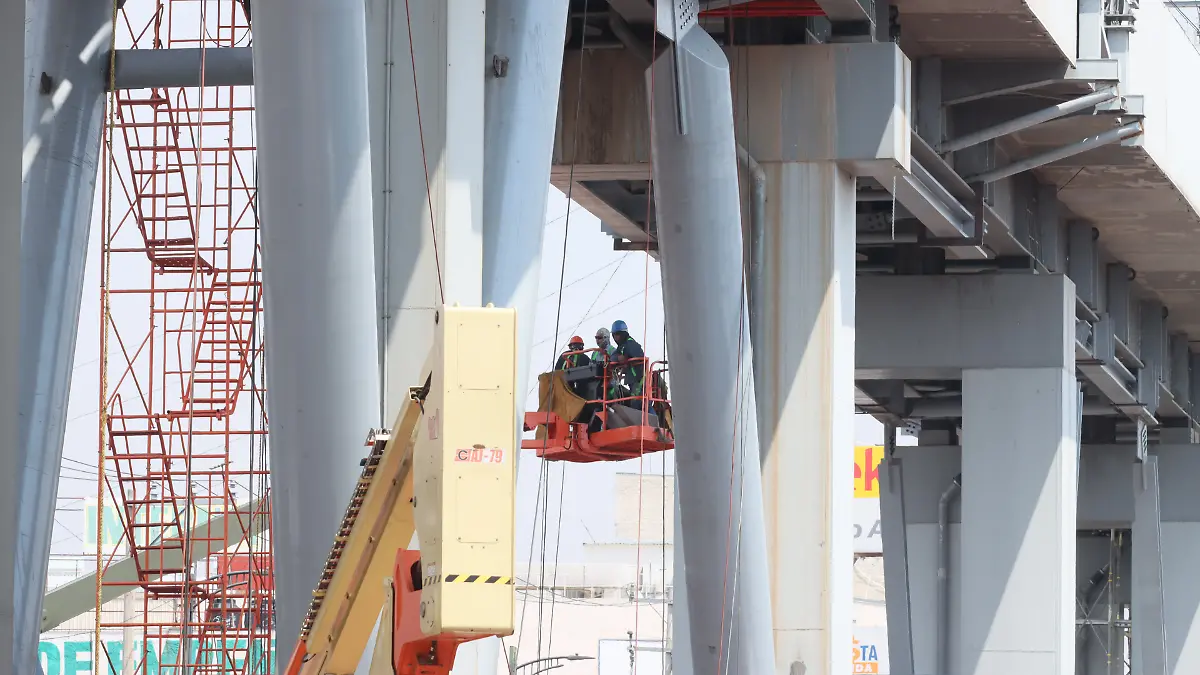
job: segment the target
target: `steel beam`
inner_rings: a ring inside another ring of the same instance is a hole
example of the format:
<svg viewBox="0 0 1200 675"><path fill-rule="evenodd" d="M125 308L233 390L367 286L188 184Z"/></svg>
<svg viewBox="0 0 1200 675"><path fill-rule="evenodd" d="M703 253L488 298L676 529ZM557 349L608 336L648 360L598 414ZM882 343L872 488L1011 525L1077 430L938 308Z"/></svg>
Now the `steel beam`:
<svg viewBox="0 0 1200 675"><path fill-rule="evenodd" d="M1082 139L1076 142L1022 159L1002 167L983 172L966 178L968 183L982 182L989 183L1060 160L1070 158L1091 150L1122 141L1139 135L1143 132L1142 122L1135 122L1118 128Z"/></svg>
<svg viewBox="0 0 1200 675"><path fill-rule="evenodd" d="M1063 60L1024 62L1015 63L1010 60L952 60L944 62L942 89L944 106L953 106L971 101L1023 92L1066 81L1115 84L1119 81L1119 65L1115 59L1081 59L1073 67Z"/></svg>
<svg viewBox="0 0 1200 675"><path fill-rule="evenodd" d="M20 369L21 282L22 164L24 97L16 93L24 91L25 82L23 62L26 39L26 7L39 7L19 0L0 1L0 88L9 94L0 99L0 313L5 319L0 325L0 512L8 516L0 519L0 672L24 672L31 664L25 663L14 671L14 636L15 564L20 477L22 468L18 424Z"/></svg>
<svg viewBox="0 0 1200 675"><path fill-rule="evenodd" d="M117 50L113 64L112 86L117 90L175 87L226 86L249 86L254 84L253 55L252 46L215 48L127 49ZM103 55L105 87L109 87L108 68L108 53Z"/></svg>
<svg viewBox="0 0 1200 675"><path fill-rule="evenodd" d="M256 0L254 21L256 86L265 303L271 308L265 315L268 346L267 375L271 385L271 459L279 654L290 653L327 551L358 477L364 433L380 425L370 157L364 3L346 3L335 0ZM311 50L321 44L319 57Z"/></svg>
<svg viewBox="0 0 1200 675"><path fill-rule="evenodd" d="M1073 99L1017 117L1011 120L982 129L944 142L939 148L939 152L951 152L1024 130L1042 123L1090 109L1117 96L1116 90L1109 88Z"/></svg>
<svg viewBox="0 0 1200 675"><path fill-rule="evenodd" d="M673 406L680 421L675 430L681 452L677 454L677 483L687 564L686 585L693 672L776 673L771 627L771 608L751 355L743 273L742 227L729 227L741 219L729 62L707 32L694 29L684 32L677 51L660 57L648 75L670 83L677 56L682 58L688 114L688 134L678 134L675 95L670 85L654 90L654 171L669 352L685 361L704 363L705 367L673 370ZM724 548L731 541L738 565L729 568L710 552ZM727 503L714 501L713 494L729 494L738 508L731 520Z"/></svg>
<svg viewBox="0 0 1200 675"><path fill-rule="evenodd" d="M31 35L24 86L25 112L25 140L22 237L21 328L22 350L20 416L20 447L23 455L16 549L16 663L26 667L37 662L38 633L61 463L68 401L82 295L104 109L102 72L108 53L97 46L109 44L112 8L104 3L50 0L40 5L28 29Z"/></svg>

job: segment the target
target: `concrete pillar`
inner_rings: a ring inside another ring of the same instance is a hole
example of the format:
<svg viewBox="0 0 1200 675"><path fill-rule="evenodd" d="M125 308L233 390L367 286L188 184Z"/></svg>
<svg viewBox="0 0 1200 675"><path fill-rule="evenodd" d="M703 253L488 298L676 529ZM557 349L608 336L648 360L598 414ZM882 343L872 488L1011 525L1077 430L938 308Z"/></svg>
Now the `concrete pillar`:
<svg viewBox="0 0 1200 675"><path fill-rule="evenodd" d="M39 6L29 27L31 35L24 85L25 110L22 257L20 443L23 455L16 564L17 663L36 664L42 606L76 339L104 113L104 67L107 63L112 8L104 3L51 0Z"/></svg>
<svg viewBox="0 0 1200 675"><path fill-rule="evenodd" d="M1200 670L1200 586L1194 583L1195 561L1200 554L1200 496L1195 487L1195 477L1200 474L1200 445L1182 445L1160 446L1157 450L1159 473L1161 509L1161 559L1164 596L1163 616L1167 643L1167 674L1184 675ZM1141 548L1137 548L1132 564L1135 571L1140 564L1136 557Z"/></svg>
<svg viewBox="0 0 1200 675"><path fill-rule="evenodd" d="M963 429L962 554L962 603L972 611L962 614L962 654L953 671L965 675L988 675L1017 672L1073 673L1075 669L1075 545L1077 478L1077 387L1074 371L1073 306L1068 314L1065 307L1058 324L1043 325L1045 341L1057 341L1062 357L1058 367L968 369L963 372ZM1007 319L993 313L996 324Z"/></svg>
<svg viewBox="0 0 1200 675"><path fill-rule="evenodd" d="M326 0L262 0L254 5L256 94L260 153L268 382L270 388L271 448L279 658L284 661L290 654L319 573L359 473L365 433L380 422L373 241L370 150L368 128L364 5Z"/></svg>
<svg viewBox="0 0 1200 675"><path fill-rule="evenodd" d="M764 310L753 333L756 358L756 391L760 400L759 421L764 451L763 466L778 673L787 673L799 662L815 675L831 675L850 671L852 611L854 393L855 179L833 162L761 164L767 177L768 204L759 284Z"/></svg>
<svg viewBox="0 0 1200 675"><path fill-rule="evenodd" d="M653 64L654 178L669 352L676 367L671 373L677 444L677 489L688 570L686 577L692 664L695 673L770 673L774 659L770 638L770 602L762 512L762 497L748 321L745 299L736 157L728 62L713 39L701 29L691 29L679 39L679 48ZM679 135L672 82L674 53L682 59L687 134Z"/></svg>
<svg viewBox="0 0 1200 675"><path fill-rule="evenodd" d="M958 675L952 667L947 673L937 673L939 642L945 642L950 664L956 663L961 647L962 586L961 569L961 504L956 500L947 503L945 540L940 535L939 502L954 479L961 471L961 449L955 446L923 446L897 448L895 459L885 471L881 468L881 517L883 526L890 671L896 675ZM946 595L939 605L939 570L944 545L949 558L945 573ZM901 536L903 547L894 546ZM902 500L902 510L897 510L898 500Z"/></svg>
<svg viewBox="0 0 1200 675"><path fill-rule="evenodd" d="M674 523L673 568L673 588L670 644L671 652L670 661L673 673L688 675L695 672L692 663L690 631L688 613L685 558L683 542L682 520L678 490L674 490L674 503L675 514ZM678 482L678 470L675 478Z"/></svg>
<svg viewBox="0 0 1200 675"><path fill-rule="evenodd" d="M22 192L23 101L21 96L10 95L0 98L0 315L8 318L0 327L0 514L7 516L0 519L0 665L0 671L7 671L14 665L14 578L21 460L18 420L20 361L20 311ZM23 62L26 27L26 3L20 0L3 0L0 4L0 88L10 93L23 91Z"/></svg>
<svg viewBox="0 0 1200 675"><path fill-rule="evenodd" d="M855 176L888 175L908 167L908 61L893 44L861 44L731 50L736 72L754 71L754 78L737 78L736 127L742 143L766 174L766 204L749 204L751 226L753 283L756 324L752 327L771 579L776 673L806 672L815 675L839 675L852 669L852 608L855 303ZM878 116L853 113L866 110L878 111Z"/></svg>
<svg viewBox="0 0 1200 675"><path fill-rule="evenodd" d="M1132 467L1134 502L1134 518L1132 526L1133 549L1132 592L1132 615L1137 617L1132 626L1133 652L1132 669L1140 675L1167 675L1167 626L1164 613L1164 599L1160 488L1158 457L1151 454L1142 462L1135 462Z"/></svg>
<svg viewBox="0 0 1200 675"><path fill-rule="evenodd" d="M370 59L371 140L375 201L375 236L378 252L379 302L385 418L395 414L419 374L432 343L434 315L442 303L480 306L483 292L483 205L485 81L490 61L485 55L485 9L483 0L464 0L406 5L402 0L370 0L368 35Z"/></svg>
<svg viewBox="0 0 1200 675"><path fill-rule="evenodd" d="M903 463L897 456L886 457L880 467L880 516L884 551L893 553L884 557L885 578L891 582L885 585L889 656L889 667L892 675L914 675L912 605L912 597L909 570L907 524L904 496Z"/></svg>
<svg viewBox="0 0 1200 675"><path fill-rule="evenodd" d="M483 302L516 309L518 329L517 392L528 392L529 359L536 317L547 194L549 184L560 88L568 5L560 0L492 0L488 3L486 52L507 68L503 77L494 75L486 80L486 117L483 204Z"/></svg>

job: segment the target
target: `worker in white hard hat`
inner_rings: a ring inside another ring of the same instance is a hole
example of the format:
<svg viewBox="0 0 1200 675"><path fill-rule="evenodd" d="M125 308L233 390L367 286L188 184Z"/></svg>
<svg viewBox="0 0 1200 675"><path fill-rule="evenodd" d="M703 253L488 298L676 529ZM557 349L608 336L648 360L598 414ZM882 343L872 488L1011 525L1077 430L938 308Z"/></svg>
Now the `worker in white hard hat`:
<svg viewBox="0 0 1200 675"><path fill-rule="evenodd" d="M606 327L601 327L596 331L595 338L598 350L593 356L593 362L598 363L603 363L608 362L616 351L616 346L612 343L610 330Z"/></svg>

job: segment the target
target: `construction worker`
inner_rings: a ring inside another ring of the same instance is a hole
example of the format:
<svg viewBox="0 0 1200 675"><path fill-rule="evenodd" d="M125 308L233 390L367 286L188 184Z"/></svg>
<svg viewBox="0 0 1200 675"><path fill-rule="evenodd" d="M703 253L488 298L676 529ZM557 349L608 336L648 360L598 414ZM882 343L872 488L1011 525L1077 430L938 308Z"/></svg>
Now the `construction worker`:
<svg viewBox="0 0 1200 675"><path fill-rule="evenodd" d="M616 350L616 346L612 344L610 331L607 327L602 327L597 330L595 337L596 343L599 350L593 356L593 362L598 363L605 363L611 359Z"/></svg>
<svg viewBox="0 0 1200 675"><path fill-rule="evenodd" d="M589 365L591 361L587 354L583 352L585 345L583 338L579 336L572 336L568 344L568 349L561 354L555 366L555 370L562 370Z"/></svg>
<svg viewBox="0 0 1200 675"><path fill-rule="evenodd" d="M616 348L611 357L611 363L624 366L610 376L609 398L621 398L641 395L645 370L644 352L642 346L630 336L627 324L622 320L617 320L612 324L611 335L616 344ZM624 404L640 409L640 401L629 401Z"/></svg>

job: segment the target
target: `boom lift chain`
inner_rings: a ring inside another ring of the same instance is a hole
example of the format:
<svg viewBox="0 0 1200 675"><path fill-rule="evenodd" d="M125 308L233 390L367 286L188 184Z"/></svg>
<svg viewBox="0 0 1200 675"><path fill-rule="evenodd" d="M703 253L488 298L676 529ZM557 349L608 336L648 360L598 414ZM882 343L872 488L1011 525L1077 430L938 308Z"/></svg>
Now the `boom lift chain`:
<svg viewBox="0 0 1200 675"><path fill-rule="evenodd" d="M366 444L371 447L371 451L362 461L363 468L349 503L338 528L332 548L326 559L320 579L301 627L300 640L307 641L318 614L324 602L327 591L340 561L348 539L357 519L391 434L390 430L371 431Z"/></svg>

